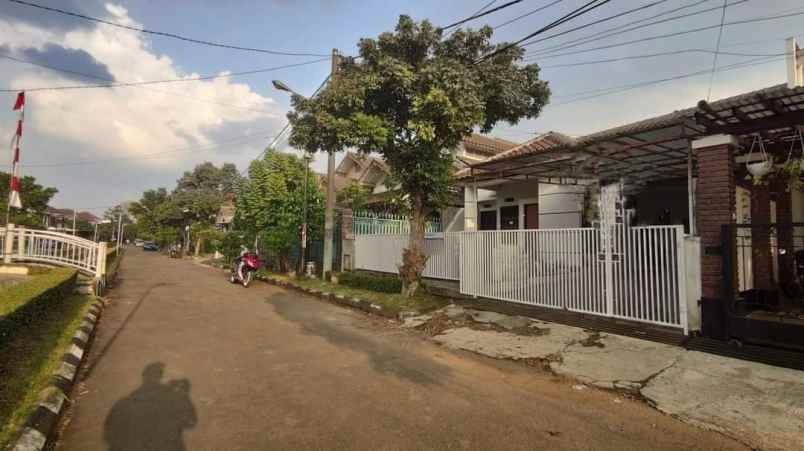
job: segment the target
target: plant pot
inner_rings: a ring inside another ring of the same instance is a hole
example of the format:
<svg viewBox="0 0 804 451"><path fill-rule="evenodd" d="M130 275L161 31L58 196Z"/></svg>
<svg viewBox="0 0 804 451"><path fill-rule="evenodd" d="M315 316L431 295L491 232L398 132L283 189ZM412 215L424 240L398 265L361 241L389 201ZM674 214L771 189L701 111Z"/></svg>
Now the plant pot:
<svg viewBox="0 0 804 451"><path fill-rule="evenodd" d="M773 163L770 159L765 161L746 164L746 168L751 175L755 177L762 177L770 173L773 167Z"/></svg>

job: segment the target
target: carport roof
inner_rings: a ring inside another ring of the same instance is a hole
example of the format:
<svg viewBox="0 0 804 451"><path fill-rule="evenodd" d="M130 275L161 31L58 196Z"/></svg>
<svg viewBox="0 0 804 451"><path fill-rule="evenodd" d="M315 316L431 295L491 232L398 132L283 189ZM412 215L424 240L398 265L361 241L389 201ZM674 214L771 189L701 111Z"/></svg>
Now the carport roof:
<svg viewBox="0 0 804 451"><path fill-rule="evenodd" d="M789 88L785 85L779 85L708 103L702 100L697 106L575 138L556 133L546 134L477 164L457 175L459 179L479 181L485 180L555 178L616 180L622 178L634 183L687 177L689 141L707 135L725 133L736 135L744 140L756 132L761 133L769 149L788 147L796 126L804 123L804 88Z"/></svg>

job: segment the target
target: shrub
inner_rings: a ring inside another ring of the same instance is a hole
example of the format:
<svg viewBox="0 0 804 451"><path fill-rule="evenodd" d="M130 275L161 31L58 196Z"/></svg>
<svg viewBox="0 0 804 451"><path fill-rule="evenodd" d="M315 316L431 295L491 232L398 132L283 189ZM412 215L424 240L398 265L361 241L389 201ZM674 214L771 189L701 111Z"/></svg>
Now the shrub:
<svg viewBox="0 0 804 451"><path fill-rule="evenodd" d="M345 272L338 275L338 282L342 285L360 289L364 289L378 292L396 294L401 293L402 283L398 276L363 272Z"/></svg>

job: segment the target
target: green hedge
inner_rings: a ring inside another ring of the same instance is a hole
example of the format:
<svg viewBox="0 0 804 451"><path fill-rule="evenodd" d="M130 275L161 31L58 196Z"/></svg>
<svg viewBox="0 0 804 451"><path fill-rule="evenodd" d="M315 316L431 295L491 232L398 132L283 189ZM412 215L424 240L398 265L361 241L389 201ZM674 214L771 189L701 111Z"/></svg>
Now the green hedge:
<svg viewBox="0 0 804 451"><path fill-rule="evenodd" d="M401 292L402 284L398 276L361 272L345 272L338 275L338 283L342 285L360 289L364 289L378 292L396 294Z"/></svg>
<svg viewBox="0 0 804 451"><path fill-rule="evenodd" d="M74 287L77 274L76 270L67 268L55 268L46 273L32 276L30 280L14 285L0 293L0 334L0 344L10 328L30 322L42 309L47 308L49 303L61 301L72 293Z"/></svg>

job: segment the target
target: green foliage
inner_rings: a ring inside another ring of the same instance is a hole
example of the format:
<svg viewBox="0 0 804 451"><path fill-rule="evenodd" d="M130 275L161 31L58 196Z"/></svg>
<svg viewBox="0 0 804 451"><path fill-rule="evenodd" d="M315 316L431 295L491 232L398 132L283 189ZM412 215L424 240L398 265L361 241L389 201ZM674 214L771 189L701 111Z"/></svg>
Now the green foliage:
<svg viewBox="0 0 804 451"><path fill-rule="evenodd" d="M480 63L475 63L480 57L507 44L491 44L492 29L488 26L478 30L460 30L444 39L442 32L427 21L418 23L406 16L401 16L394 32L383 33L376 39L362 39L359 44L359 59L347 58L340 63L338 72L319 96L313 99L293 96L294 110L288 116L293 126L290 142L295 146L313 152L323 149L339 151L352 147L364 152L379 152L390 166L394 181L425 210L441 207L445 200L452 170L453 156L449 149L453 149L476 128L489 132L499 120L515 124L519 119L537 117L549 98L547 83L539 79L539 69L536 64L518 65L524 53L523 48L515 47Z"/></svg>
<svg viewBox="0 0 804 451"><path fill-rule="evenodd" d="M233 196L242 179L234 164L224 163L220 168L209 162L205 162L196 166L193 171L187 171L177 181L176 188L170 193L165 187L145 191L139 201L131 204L129 210L137 220L136 236L143 239L156 241L163 247L183 241L184 227L191 225L191 238L194 243L200 238L205 247L205 251L216 250L222 237L211 233L215 217L221 206L229 197Z"/></svg>
<svg viewBox="0 0 804 451"><path fill-rule="evenodd" d="M15 313L15 321L0 321L0 328L6 328L7 334L0 335L0 372L2 379L0 386L0 449L6 449L10 442L18 436L30 414L36 409L42 390L52 383L52 376L58 369L76 331L79 327L94 298L90 296L77 296L68 294L72 289L71 285L63 297L46 299L37 298L36 307L29 310L26 320L21 322ZM8 329L13 324L20 326Z"/></svg>
<svg viewBox="0 0 804 451"><path fill-rule="evenodd" d="M546 82L539 79L539 68L536 64L520 65L525 49L515 46L481 62L480 57L509 45L505 43L491 44L492 28L484 27L479 30L460 30L446 37L428 21L416 22L407 16L401 16L394 32L383 33L376 39L362 39L359 43L359 58L345 58L338 66L338 70L324 90L312 100L295 95L292 99L294 110L287 115L292 125L290 144L310 152L322 150L337 151L353 148L365 153L380 153L391 169L391 182L407 195L412 214L411 244L412 258L405 262L406 273L417 278L423 269L423 222L428 213L443 206L448 201L454 155L451 151L476 129L488 132L500 121L516 124L520 119L537 117L548 101L550 92ZM406 284L415 286L417 281L406 279Z"/></svg>
<svg viewBox="0 0 804 451"><path fill-rule="evenodd" d="M402 283L398 276L390 275L377 274L362 272L345 272L338 275L338 283L349 287L385 293L399 293L402 287Z"/></svg>
<svg viewBox="0 0 804 451"><path fill-rule="evenodd" d="M360 210L364 208L368 201L370 190L354 180L350 180L349 184L337 193L337 203L353 210Z"/></svg>
<svg viewBox="0 0 804 451"><path fill-rule="evenodd" d="M237 198L237 209L235 221L239 229L245 230L252 236L259 234L259 241L262 247L286 260L292 247L298 240L303 219L305 182L307 178L307 197L308 239L314 239L323 235L324 203L324 196L314 177L306 175L304 160L294 155L268 150L262 160L252 162L247 180L242 183Z"/></svg>
<svg viewBox="0 0 804 451"><path fill-rule="evenodd" d="M45 187L37 183L35 178L31 176L23 176L21 180L20 193L23 208L22 210L14 209L11 210L10 222L27 227L42 227L42 218L47 210L48 204L52 198L58 192L57 188ZM10 183L10 173L0 171L0 209L5 213L8 203Z"/></svg>

